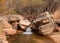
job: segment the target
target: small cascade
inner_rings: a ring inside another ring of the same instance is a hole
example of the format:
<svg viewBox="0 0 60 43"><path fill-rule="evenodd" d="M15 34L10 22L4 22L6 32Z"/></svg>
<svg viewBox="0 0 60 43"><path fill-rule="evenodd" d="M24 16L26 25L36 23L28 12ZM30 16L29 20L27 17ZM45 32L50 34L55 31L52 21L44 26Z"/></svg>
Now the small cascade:
<svg viewBox="0 0 60 43"><path fill-rule="evenodd" d="M32 34L31 28L29 26L26 30L27 31L22 33L24 34Z"/></svg>

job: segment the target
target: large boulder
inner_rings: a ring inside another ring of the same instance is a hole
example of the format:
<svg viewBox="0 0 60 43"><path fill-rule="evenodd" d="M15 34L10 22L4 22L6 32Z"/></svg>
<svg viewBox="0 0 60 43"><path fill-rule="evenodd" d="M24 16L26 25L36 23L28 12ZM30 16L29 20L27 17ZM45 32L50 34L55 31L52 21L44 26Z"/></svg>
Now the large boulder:
<svg viewBox="0 0 60 43"><path fill-rule="evenodd" d="M54 20L58 27L57 30L60 31L60 9L57 9L53 14L53 16L52 16Z"/></svg>
<svg viewBox="0 0 60 43"><path fill-rule="evenodd" d="M5 19L0 17L0 24L4 32L6 32L6 33L11 35L16 33L16 30L13 30L12 27Z"/></svg>
<svg viewBox="0 0 60 43"><path fill-rule="evenodd" d="M22 16L17 14L7 14L9 15L0 16L3 18L12 25L13 28L16 29L19 27L17 26L22 27L20 28L26 30L27 26L29 26L31 24L30 21L29 21Z"/></svg>
<svg viewBox="0 0 60 43"><path fill-rule="evenodd" d="M22 16L20 15L14 14L16 15L12 14L9 15L7 15L8 20L6 20L10 22L10 21L15 24L12 24L16 26L14 26L15 28L18 24L21 28L22 29L24 29L25 30L27 26L29 26L31 24L30 21L29 21Z"/></svg>
<svg viewBox="0 0 60 43"><path fill-rule="evenodd" d="M6 36L6 34L4 30L3 31L4 27L3 24L4 26L3 22L2 24L3 20L4 19L0 18L0 43L8 43Z"/></svg>
<svg viewBox="0 0 60 43"><path fill-rule="evenodd" d="M32 29L36 28L34 29L38 30L38 33L45 35L49 34L53 32L55 28L55 26L54 22L52 18L49 14L50 13L46 12L41 14L40 15L37 19L36 18L33 22L34 27Z"/></svg>

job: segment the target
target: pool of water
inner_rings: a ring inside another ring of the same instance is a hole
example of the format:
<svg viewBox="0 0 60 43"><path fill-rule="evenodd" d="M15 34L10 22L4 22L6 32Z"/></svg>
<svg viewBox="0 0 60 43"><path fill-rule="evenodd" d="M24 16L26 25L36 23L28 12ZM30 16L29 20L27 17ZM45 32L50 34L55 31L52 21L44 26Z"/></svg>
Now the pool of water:
<svg viewBox="0 0 60 43"><path fill-rule="evenodd" d="M10 36L9 40L8 38L9 42L10 43L55 43L55 41L49 37L47 37L42 35L32 34L17 34L13 36Z"/></svg>

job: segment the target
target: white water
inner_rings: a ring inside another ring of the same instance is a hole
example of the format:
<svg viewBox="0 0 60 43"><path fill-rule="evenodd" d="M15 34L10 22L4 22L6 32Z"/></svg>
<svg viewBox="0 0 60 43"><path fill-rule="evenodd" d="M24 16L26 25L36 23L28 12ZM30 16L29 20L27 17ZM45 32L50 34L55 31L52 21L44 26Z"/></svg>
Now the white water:
<svg viewBox="0 0 60 43"><path fill-rule="evenodd" d="M24 34L32 34L31 29L29 26L26 30L27 31L22 33Z"/></svg>

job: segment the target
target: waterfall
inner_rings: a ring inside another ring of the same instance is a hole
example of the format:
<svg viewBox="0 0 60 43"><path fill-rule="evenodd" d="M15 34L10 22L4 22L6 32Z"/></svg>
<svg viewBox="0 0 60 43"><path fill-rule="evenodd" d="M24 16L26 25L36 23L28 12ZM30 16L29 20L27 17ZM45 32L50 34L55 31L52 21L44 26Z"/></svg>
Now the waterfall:
<svg viewBox="0 0 60 43"><path fill-rule="evenodd" d="M27 27L26 32L23 32L23 34L32 34L31 28L29 27Z"/></svg>

